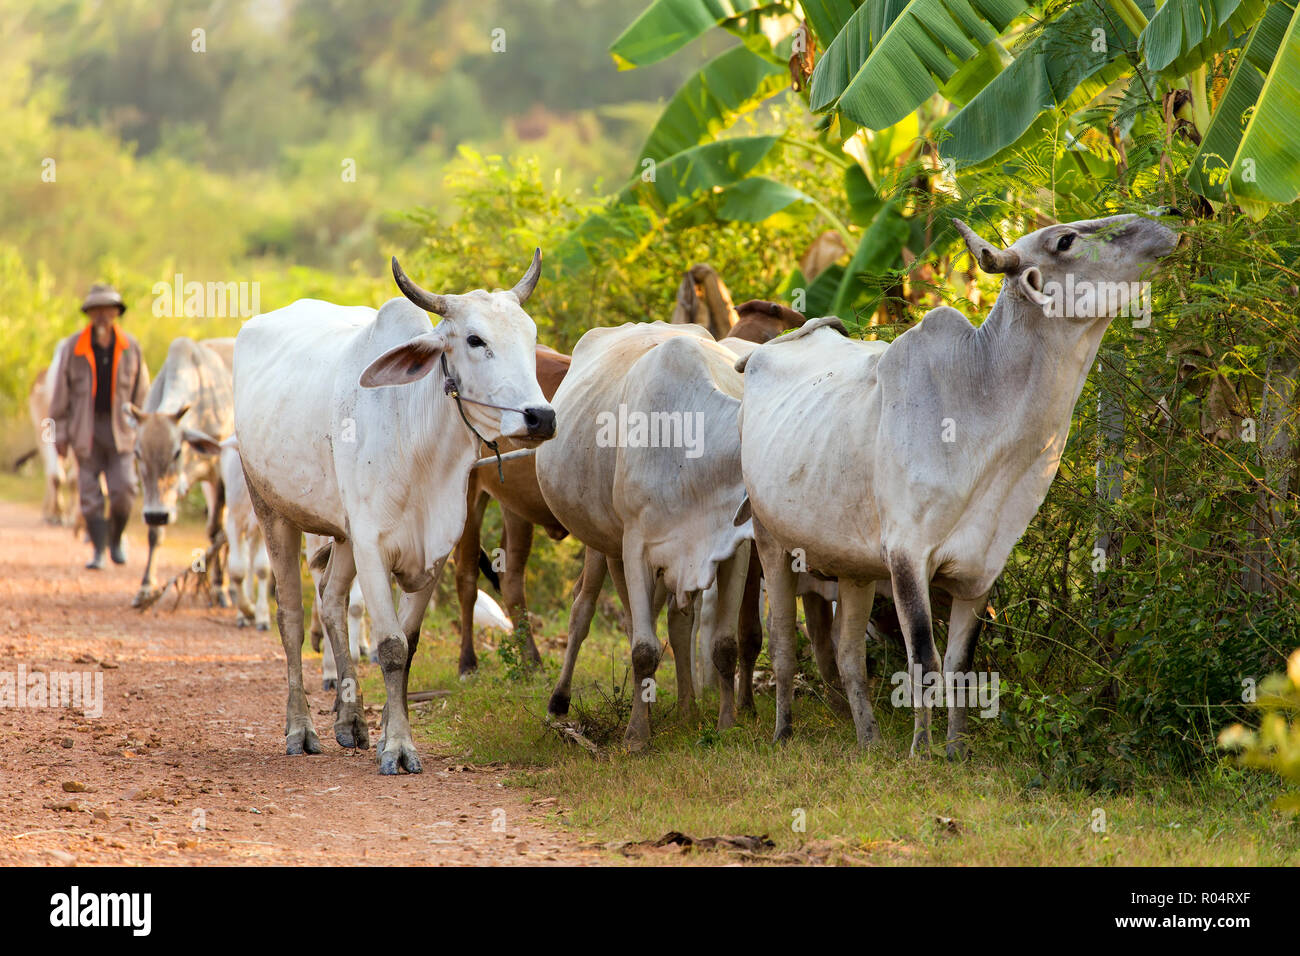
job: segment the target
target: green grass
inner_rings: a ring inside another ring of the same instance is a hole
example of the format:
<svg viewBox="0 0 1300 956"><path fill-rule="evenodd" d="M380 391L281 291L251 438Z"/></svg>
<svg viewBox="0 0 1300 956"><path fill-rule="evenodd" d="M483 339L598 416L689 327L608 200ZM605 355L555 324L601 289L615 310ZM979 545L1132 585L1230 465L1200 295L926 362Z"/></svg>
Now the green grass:
<svg viewBox="0 0 1300 956"><path fill-rule="evenodd" d="M661 666L650 753L632 756L621 749L628 648L607 603L585 645L575 681L572 717L602 746L595 757L564 741L542 719L562 652L545 649L542 673L521 678L510 654L480 648L479 674L463 682L456 677L455 602L444 587L438 609L430 613L411 677L412 689L449 689L450 695L416 707L412 719L421 748L456 762L517 767L508 782L541 798L557 797L552 819L581 839L602 843L653 840L674 829L697 837L745 834L770 836L777 860L888 864L1081 865L1293 865L1300 857L1300 823L1268 808L1279 789L1270 778L1221 764L1193 779L1153 778L1128 793L1102 795L1042 786L1037 767L976 738L973 759L959 765L909 759L911 713L894 711L883 692L876 703L886 743L865 756L856 752L851 724L837 718L815 697L816 681L796 701L796 737L787 745L772 745L773 701L769 692L758 695L758 715L721 734L716 732L716 694L707 694L698 720L682 721L675 714L673 660L667 654ZM378 667L365 664L362 690L373 704L383 700ZM546 618L541 645L554 648L563 632L564 614ZM801 816L807 828L798 833L793 826Z"/></svg>

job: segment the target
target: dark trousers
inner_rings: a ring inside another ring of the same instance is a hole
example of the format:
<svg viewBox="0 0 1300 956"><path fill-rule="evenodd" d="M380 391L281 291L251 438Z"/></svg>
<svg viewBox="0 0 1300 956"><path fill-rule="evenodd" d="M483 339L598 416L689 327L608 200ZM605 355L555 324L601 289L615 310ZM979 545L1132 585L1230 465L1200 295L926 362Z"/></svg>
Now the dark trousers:
<svg viewBox="0 0 1300 956"><path fill-rule="evenodd" d="M130 512L137 493L137 485L132 452L119 453L115 446L110 415L96 412L91 453L89 457L78 456L78 483L81 510L88 523L93 518L104 518L105 495L100 480L101 474L107 490L110 515L117 516L124 522Z"/></svg>

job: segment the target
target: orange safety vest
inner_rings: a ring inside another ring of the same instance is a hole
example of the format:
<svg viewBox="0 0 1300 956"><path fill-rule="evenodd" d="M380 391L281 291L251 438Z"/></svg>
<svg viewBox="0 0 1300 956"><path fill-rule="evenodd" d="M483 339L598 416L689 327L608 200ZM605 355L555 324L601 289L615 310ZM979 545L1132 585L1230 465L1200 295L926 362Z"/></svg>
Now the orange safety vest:
<svg viewBox="0 0 1300 956"><path fill-rule="evenodd" d="M93 323L89 323L78 337L73 354L83 356L91 366L92 374L92 406L97 392L98 382L97 369L95 364L92 343ZM120 357L127 347L127 341L118 323L114 321L113 326L115 341L110 383L110 404L114 395Z"/></svg>

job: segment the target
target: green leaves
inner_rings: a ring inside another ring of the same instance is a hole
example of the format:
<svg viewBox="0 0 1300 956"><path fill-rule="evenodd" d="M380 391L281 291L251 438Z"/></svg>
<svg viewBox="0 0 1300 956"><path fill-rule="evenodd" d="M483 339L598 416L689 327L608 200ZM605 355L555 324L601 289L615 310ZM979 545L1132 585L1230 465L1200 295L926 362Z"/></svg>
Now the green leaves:
<svg viewBox="0 0 1300 956"><path fill-rule="evenodd" d="M630 69L664 59L713 27L768 5L761 0L656 0L616 39L610 51L620 69Z"/></svg>
<svg viewBox="0 0 1300 956"><path fill-rule="evenodd" d="M1265 0L1167 0L1150 19L1139 39L1139 50L1150 69L1179 77L1204 64L1208 58L1226 47L1232 35L1241 35L1259 19L1266 6Z"/></svg>
<svg viewBox="0 0 1300 956"><path fill-rule="evenodd" d="M913 232L897 202L891 202L880 210L860 240L844 272L844 277L831 300L830 312L845 320L853 318L851 305L864 294L871 296L873 306L880 290L864 283L862 276L881 276L901 263L903 248Z"/></svg>
<svg viewBox="0 0 1300 956"><path fill-rule="evenodd" d="M780 91L788 81L788 74L784 66L761 56L741 44L713 59L688 79L667 104L645 143L641 155L659 161L714 137L733 122L738 115L756 107L764 100Z"/></svg>
<svg viewBox="0 0 1300 956"><path fill-rule="evenodd" d="M793 204L811 202L810 198L802 191L765 177L755 176L744 179L723 191L722 200L717 213L718 218L727 221L760 222L784 210Z"/></svg>
<svg viewBox="0 0 1300 956"><path fill-rule="evenodd" d="M950 136L940 146L941 155L964 165L984 161L1018 140L1044 111L1065 104L1081 82L1102 70L1132 44L1133 36L1122 24L1098 20L1095 8L1087 4L1071 7L1050 23L1028 45L1017 51L1013 61L972 99L945 127Z"/></svg>
<svg viewBox="0 0 1300 956"><path fill-rule="evenodd" d="M1234 69L1228 85L1187 175L1192 188L1209 198L1223 201L1231 198L1256 219L1263 214L1268 203L1290 203L1300 196L1300 139L1295 134L1296 117L1300 115L1300 13L1294 5L1280 1L1271 5L1255 28Z"/></svg>
<svg viewBox="0 0 1300 956"><path fill-rule="evenodd" d="M914 110L957 73L960 65L980 54L1028 5L1020 0L876 0L859 8L819 61L811 82L810 103L815 112L833 108L849 120L872 129L885 129Z"/></svg>
<svg viewBox="0 0 1300 956"><path fill-rule="evenodd" d="M801 0L800 5L814 33L824 49L835 38L852 16L860 0Z"/></svg>
<svg viewBox="0 0 1300 956"><path fill-rule="evenodd" d="M657 164L651 182L639 178L620 194L618 202L633 196L663 212L681 201L699 193L734 184L754 169L768 154L780 137L768 135L732 138L705 144L682 151Z"/></svg>

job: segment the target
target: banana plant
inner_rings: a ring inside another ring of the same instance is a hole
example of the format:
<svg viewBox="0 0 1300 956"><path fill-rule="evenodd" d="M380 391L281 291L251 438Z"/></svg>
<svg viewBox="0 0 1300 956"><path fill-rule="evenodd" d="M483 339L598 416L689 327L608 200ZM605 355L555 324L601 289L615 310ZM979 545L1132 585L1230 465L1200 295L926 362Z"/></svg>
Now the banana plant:
<svg viewBox="0 0 1300 956"><path fill-rule="evenodd" d="M1249 215L1260 216L1271 203L1290 202L1300 196L1300 138L1294 130L1300 62L1295 0L1166 0L1157 10L1153 0L1082 0L1076 4L1035 7L1022 0L876 0L859 8L845 24L818 63L812 79L811 107L847 122L880 131L933 96L945 97L945 84L980 48L1005 52L1005 69L985 71L983 86L953 113L939 137L941 154L959 167L997 162L1028 136L1042 135L1046 113L1062 112L1081 130L1084 112L1104 90L1139 85L1151 104L1172 90L1187 89L1190 98L1185 117L1201 147L1186 177L1191 188L1212 200L1237 202ZM1212 102L1210 72L1218 60L1236 55L1231 79L1217 102ZM1111 120L1125 107L1125 96L1111 97ZM1008 51L1006 41L1019 31L1022 43ZM1039 17L1033 31L1024 31L1025 16Z"/></svg>
<svg viewBox="0 0 1300 956"><path fill-rule="evenodd" d="M857 130L845 124L823 131L815 144L795 137L740 137L731 132L735 120L790 85L790 61L798 43L825 48L858 15L858 0L765 0L654 0L611 46L611 54L621 70L661 61L711 29L720 28L742 39L741 44L711 60L685 82L668 103L647 138L633 175L600 213L583 222L559 252L560 266L581 266L618 245L635 252L656 229L713 220L759 222L792 209L804 209L851 241L854 230L814 197L769 175L781 149L809 149L832 159L856 188L846 191L853 225L862 230L847 264L832 267L810 284L796 273L790 284L804 290L810 308L817 314L833 312L849 320L861 309L873 309L881 282L868 277L885 276L902 265L903 252L915 232L901 203L885 203L861 174L855 179L856 159L866 160L876 177L902 154L917 151L919 140L914 122L911 135L875 139L875 148L841 149ZM774 43L762 28L785 14L785 38ZM802 21L812 33L789 33L791 23ZM879 156L881 143L893 143L897 155ZM970 70L954 70L963 78Z"/></svg>

